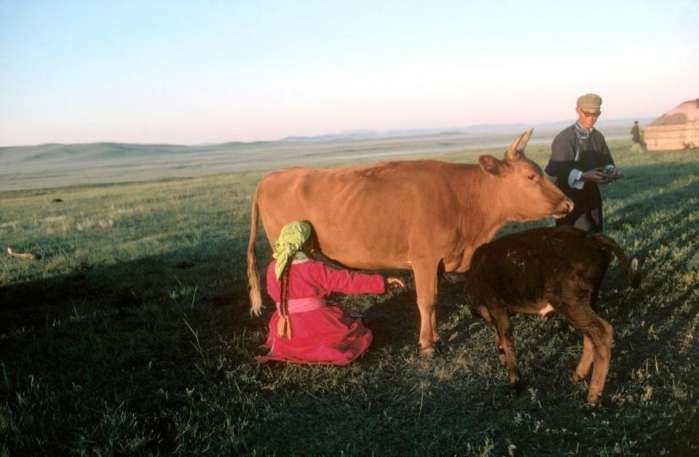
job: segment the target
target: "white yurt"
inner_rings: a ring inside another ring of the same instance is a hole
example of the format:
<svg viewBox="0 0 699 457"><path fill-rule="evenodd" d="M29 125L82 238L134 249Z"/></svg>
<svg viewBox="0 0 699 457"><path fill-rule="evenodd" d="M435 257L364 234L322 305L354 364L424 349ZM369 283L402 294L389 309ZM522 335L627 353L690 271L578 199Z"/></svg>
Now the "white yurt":
<svg viewBox="0 0 699 457"><path fill-rule="evenodd" d="M648 125L644 130L644 141L648 150L655 151L692 149L699 148L699 98L687 101L682 103L658 118Z"/></svg>

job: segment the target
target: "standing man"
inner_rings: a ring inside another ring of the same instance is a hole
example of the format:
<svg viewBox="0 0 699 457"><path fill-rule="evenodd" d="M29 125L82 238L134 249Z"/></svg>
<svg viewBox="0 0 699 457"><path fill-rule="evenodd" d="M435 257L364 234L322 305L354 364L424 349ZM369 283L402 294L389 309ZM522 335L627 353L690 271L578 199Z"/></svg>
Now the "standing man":
<svg viewBox="0 0 699 457"><path fill-rule="evenodd" d="M608 183L616 179L619 175L603 135L593 127L601 113L602 98L598 95L589 93L579 97L576 104L577 122L562 131L553 140L551 157L545 171L556 179L556 185L573 201L575 206L572 212L565 217L556 221L556 225L571 225L586 231L603 232L602 200L598 185Z"/></svg>
<svg viewBox="0 0 699 457"><path fill-rule="evenodd" d="M641 131L639 126L638 121L634 121L634 124L630 132L632 136L632 140L633 144L632 149L633 151L639 150L642 152L646 149L642 139Z"/></svg>
<svg viewBox="0 0 699 457"><path fill-rule="evenodd" d="M637 120L636 120L630 132L632 136L632 142L635 144L640 144L641 142L641 134L639 125Z"/></svg>

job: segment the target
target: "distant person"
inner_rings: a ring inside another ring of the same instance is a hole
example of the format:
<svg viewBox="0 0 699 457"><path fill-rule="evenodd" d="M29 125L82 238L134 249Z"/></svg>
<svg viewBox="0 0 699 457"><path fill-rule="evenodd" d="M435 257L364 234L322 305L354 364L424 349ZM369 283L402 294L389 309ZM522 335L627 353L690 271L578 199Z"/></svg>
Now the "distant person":
<svg viewBox="0 0 699 457"><path fill-rule="evenodd" d="M325 299L330 293L337 292L347 294L384 293L388 285L404 287L403 281L392 277L385 278L379 274L365 274L332 268L321 262L310 258L312 247L311 239L312 227L307 221L293 221L283 227L273 249L274 260L269 265L267 271L267 292L276 304L276 310L270 319L265 346L270 349L267 355L256 357L260 361L274 360L301 363L346 365L364 353L372 342L372 333L360 320L346 316L340 308L327 303Z"/></svg>
<svg viewBox="0 0 699 457"><path fill-rule="evenodd" d="M641 143L641 135L640 128L638 122L639 121L634 121L634 124L630 132L632 136L632 139L633 143L637 144Z"/></svg>
<svg viewBox="0 0 699 457"><path fill-rule="evenodd" d="M573 211L563 218L556 221L556 225L571 225L583 230L593 232L603 232L602 200L598 185L608 183L620 176L602 133L593 128L601 113L602 98L598 95L589 93L579 97L576 104L577 122L560 132L553 140L551 157L545 171L556 179L556 184L575 204Z"/></svg>
<svg viewBox="0 0 699 457"><path fill-rule="evenodd" d="M643 141L642 134L639 126L638 121L634 121L634 125L630 131L632 138L633 145L632 146L632 150L636 150L645 151L645 145Z"/></svg>

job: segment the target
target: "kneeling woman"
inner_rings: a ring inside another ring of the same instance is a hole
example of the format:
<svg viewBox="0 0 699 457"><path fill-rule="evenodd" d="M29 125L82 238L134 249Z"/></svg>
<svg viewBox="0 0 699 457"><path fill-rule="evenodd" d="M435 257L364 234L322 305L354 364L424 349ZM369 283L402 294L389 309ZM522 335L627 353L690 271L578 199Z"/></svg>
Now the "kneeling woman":
<svg viewBox="0 0 699 457"><path fill-rule="evenodd" d="M312 228L307 221L293 221L284 226L274 247L273 260L267 268L267 292L277 305L269 323L269 333L265 344L270 350L267 355L256 358L260 361L275 360L301 363L347 365L366 351L372 342L372 333L360 320L347 317L340 308L325 302L325 297L334 292L347 294L384 293L387 285L405 286L400 279L391 277L385 278L378 274L365 274L332 268L322 262L309 258Z"/></svg>

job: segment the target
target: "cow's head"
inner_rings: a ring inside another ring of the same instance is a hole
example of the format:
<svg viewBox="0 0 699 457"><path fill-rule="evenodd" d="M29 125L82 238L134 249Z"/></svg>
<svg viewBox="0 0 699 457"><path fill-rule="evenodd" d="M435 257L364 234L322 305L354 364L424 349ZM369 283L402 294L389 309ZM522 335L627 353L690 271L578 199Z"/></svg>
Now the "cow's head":
<svg viewBox="0 0 699 457"><path fill-rule="evenodd" d="M479 156L479 162L482 170L497 179L497 198L500 208L514 220L521 221L532 220L550 216L557 218L563 217L573 209L573 204L543 173L540 167L524 155L524 149L534 129L529 129L514 140L506 152L502 161L490 155Z"/></svg>

